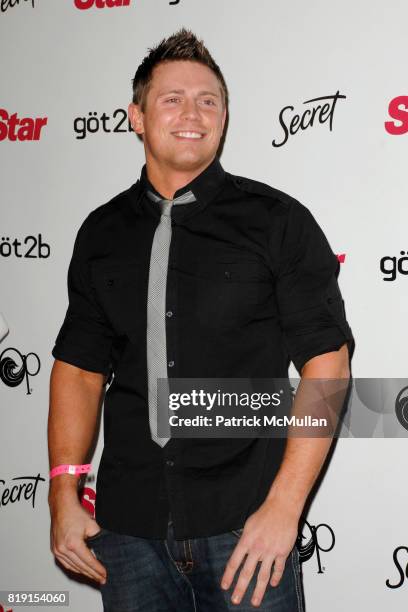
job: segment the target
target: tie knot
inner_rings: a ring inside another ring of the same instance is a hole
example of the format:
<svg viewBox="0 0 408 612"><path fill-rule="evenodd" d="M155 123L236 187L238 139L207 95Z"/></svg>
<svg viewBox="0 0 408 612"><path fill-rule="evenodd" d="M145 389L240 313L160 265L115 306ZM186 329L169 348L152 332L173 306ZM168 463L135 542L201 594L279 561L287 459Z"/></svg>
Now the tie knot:
<svg viewBox="0 0 408 612"><path fill-rule="evenodd" d="M159 201L159 203L161 210L161 214L164 216L170 216L171 212L171 208L174 202L173 200L172 200L163 199Z"/></svg>
<svg viewBox="0 0 408 612"><path fill-rule="evenodd" d="M150 200L159 204L161 211L162 216L170 216L170 213L172 205L179 205L191 203L196 201L196 198L191 190L183 194L172 200L164 199L147 189L147 195Z"/></svg>

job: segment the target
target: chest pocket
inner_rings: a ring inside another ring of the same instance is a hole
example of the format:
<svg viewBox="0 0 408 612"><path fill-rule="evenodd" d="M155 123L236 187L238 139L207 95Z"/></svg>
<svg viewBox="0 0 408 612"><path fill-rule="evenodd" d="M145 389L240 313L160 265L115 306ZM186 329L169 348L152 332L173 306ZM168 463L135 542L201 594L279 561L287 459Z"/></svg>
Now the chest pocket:
<svg viewBox="0 0 408 612"><path fill-rule="evenodd" d="M196 272L195 310L200 324L208 328L219 329L236 329L237 325L248 323L261 312L263 306L269 298L272 288L271 277L268 269L261 261L253 259L245 259L218 258L214 259L207 259L197 264Z"/></svg>
<svg viewBox="0 0 408 612"><path fill-rule="evenodd" d="M244 260L239 262L227 260L208 260L203 264L198 264L198 273L200 277L212 279L217 281L230 282L234 283L238 282L251 283L257 284L265 280L263 267L258 261Z"/></svg>
<svg viewBox="0 0 408 612"><path fill-rule="evenodd" d="M144 323L146 316L147 290L147 274L143 265L138 262L127 262L92 262L91 269L92 287L97 300L115 331L119 334L127 333L132 335L134 330Z"/></svg>

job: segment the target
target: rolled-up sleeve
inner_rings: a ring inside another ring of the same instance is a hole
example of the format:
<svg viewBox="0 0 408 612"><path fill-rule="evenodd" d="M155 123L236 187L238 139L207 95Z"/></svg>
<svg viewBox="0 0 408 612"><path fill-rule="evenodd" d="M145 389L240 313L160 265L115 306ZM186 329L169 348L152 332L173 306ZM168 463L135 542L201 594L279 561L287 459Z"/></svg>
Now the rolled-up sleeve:
<svg viewBox="0 0 408 612"><path fill-rule="evenodd" d="M322 230L309 210L296 199L290 203L281 237L276 276L276 295L281 328L288 353L299 374L307 361L316 356L329 352L339 350L344 343L348 344L350 362L354 352L355 343L351 329L347 321L344 303L338 283L340 264Z"/></svg>
<svg viewBox="0 0 408 612"><path fill-rule="evenodd" d="M96 300L91 284L88 259L89 239L89 222L90 216L88 216L79 229L75 241L67 276L68 296L68 306L65 317L56 339L52 354L57 359L71 364L88 371L106 374L110 373L111 353L113 338L113 331L102 310Z"/></svg>

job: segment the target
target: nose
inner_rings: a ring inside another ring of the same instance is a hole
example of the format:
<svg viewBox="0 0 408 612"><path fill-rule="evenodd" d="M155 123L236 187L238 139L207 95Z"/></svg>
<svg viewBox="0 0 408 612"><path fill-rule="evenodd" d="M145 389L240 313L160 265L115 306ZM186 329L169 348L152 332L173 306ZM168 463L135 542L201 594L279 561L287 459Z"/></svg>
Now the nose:
<svg viewBox="0 0 408 612"><path fill-rule="evenodd" d="M182 110L181 114L182 118L189 119L199 118L199 114L196 101L192 99L186 97L183 103Z"/></svg>

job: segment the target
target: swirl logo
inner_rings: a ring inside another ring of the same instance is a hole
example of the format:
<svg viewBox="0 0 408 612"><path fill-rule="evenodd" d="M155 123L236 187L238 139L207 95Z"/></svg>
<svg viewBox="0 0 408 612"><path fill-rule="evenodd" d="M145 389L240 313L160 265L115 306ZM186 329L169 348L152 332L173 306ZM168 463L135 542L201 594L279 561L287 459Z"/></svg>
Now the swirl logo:
<svg viewBox="0 0 408 612"><path fill-rule="evenodd" d="M401 425L408 431L408 386L405 387L399 392L395 402L395 412L398 420Z"/></svg>
<svg viewBox="0 0 408 612"><path fill-rule="evenodd" d="M22 354L18 349L10 347L4 350L0 355L0 378L8 387L16 387L20 385L25 378L27 387L27 394L31 394L32 390L29 385L29 376L37 376L41 366L40 360L37 354L31 352L26 355Z"/></svg>
<svg viewBox="0 0 408 612"><path fill-rule="evenodd" d="M323 523L316 526L312 525L307 521L305 519L302 532L297 539L296 545L298 549L301 563L308 561L314 554L316 551L316 555L318 567L318 573L324 573L325 567L322 567L321 562L320 552L330 552L333 548L335 544L335 536L334 532L330 526ZM309 536L302 534L306 527ZM307 539L305 544L301 543L303 539ZM322 538L322 533L319 535L319 530L324 533ZM326 543L322 541L325 537Z"/></svg>

